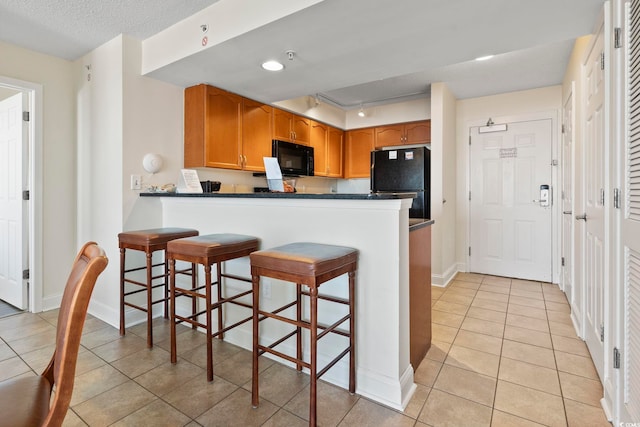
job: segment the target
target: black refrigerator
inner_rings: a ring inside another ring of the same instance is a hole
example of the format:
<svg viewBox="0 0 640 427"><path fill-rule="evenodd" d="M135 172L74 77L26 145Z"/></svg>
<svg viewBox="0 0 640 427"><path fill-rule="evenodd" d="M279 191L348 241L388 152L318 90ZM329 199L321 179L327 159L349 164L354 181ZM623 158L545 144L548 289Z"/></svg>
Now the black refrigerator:
<svg viewBox="0 0 640 427"><path fill-rule="evenodd" d="M371 192L413 192L417 193L409 212L409 218L430 218L430 150L425 147L417 147L392 150L377 150L371 152Z"/></svg>

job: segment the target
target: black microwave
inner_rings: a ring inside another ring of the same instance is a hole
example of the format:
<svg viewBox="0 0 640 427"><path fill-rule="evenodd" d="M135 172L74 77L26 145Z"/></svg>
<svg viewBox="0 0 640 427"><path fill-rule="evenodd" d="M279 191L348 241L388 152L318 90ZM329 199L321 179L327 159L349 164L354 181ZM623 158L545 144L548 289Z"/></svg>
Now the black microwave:
<svg viewBox="0 0 640 427"><path fill-rule="evenodd" d="M276 158L283 174L284 175L314 176L314 151L313 147L277 140L272 140L272 157Z"/></svg>

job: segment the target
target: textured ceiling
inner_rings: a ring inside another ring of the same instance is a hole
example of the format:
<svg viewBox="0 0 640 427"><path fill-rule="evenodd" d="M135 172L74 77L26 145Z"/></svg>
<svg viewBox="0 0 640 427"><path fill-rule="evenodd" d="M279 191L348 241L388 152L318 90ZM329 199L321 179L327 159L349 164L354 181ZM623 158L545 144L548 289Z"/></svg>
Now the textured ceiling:
<svg viewBox="0 0 640 427"><path fill-rule="evenodd" d="M70 60L74 60L122 33L138 39L142 40L207 7L219 0L18 0L0 0L0 40L26 47L36 51Z"/></svg>
<svg viewBox="0 0 640 427"><path fill-rule="evenodd" d="M445 82L457 98L462 99L561 84L575 38L592 32L605 0L325 0L292 14L287 15L151 72L149 76L184 87L200 83L209 83L255 99L270 103L309 95L316 96L345 110L428 96L431 82ZM206 7L216 13L233 9L241 17L253 0L48 0L0 0L0 40L52 55L74 60L121 33L143 40ZM259 67L261 61L273 57L282 59L287 67L282 73L268 74ZM487 54L496 54L492 60L480 63L472 59ZM288 62L284 53L288 48L296 51L295 61ZM295 0L277 0L281 4Z"/></svg>

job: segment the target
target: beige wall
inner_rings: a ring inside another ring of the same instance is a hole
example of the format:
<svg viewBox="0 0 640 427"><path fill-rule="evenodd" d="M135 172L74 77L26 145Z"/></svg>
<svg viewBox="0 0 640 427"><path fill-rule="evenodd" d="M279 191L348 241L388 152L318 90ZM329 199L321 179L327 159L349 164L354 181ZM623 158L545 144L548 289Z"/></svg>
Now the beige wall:
<svg viewBox="0 0 640 427"><path fill-rule="evenodd" d="M431 112L432 116L431 129L431 218L435 220L432 230L432 283L438 285L445 285L457 272L455 238L457 232L455 220L457 207L456 198L456 99L444 83L434 83L431 88Z"/></svg>
<svg viewBox="0 0 640 427"><path fill-rule="evenodd" d="M33 286L42 286L43 305L44 309L58 307L69 269L78 248L76 237L76 153L74 75L72 62L41 54L12 45L0 42L0 76L41 85L43 89L42 158L42 207L43 211L42 224L42 283L33 283Z"/></svg>

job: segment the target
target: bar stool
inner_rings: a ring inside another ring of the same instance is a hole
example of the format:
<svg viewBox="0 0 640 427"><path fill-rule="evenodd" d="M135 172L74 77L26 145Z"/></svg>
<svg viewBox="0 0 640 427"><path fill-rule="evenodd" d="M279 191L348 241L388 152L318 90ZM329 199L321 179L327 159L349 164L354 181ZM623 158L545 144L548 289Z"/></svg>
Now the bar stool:
<svg viewBox="0 0 640 427"><path fill-rule="evenodd" d="M168 303L169 299L167 279L169 275L168 264L165 250L169 241L176 239L199 235L198 230L185 228L157 228L143 230L122 232L118 234L120 253L120 336L125 335L125 305L147 313L147 347L151 348L153 344L152 315L152 308L154 304L164 302L164 317L168 319ZM145 252L146 256L146 264L143 266L126 269L125 258L127 249ZM126 301L127 296L146 291L147 300L146 308ZM146 269L146 281L142 282L127 278L125 274ZM162 263L152 264L152 254L157 251L163 251L164 259ZM153 289L163 287L164 291L162 299L153 300ZM163 274L153 276L153 267L164 265ZM133 284L143 288L130 291L125 291L125 283ZM163 278L162 283L153 284L153 280Z"/></svg>
<svg viewBox="0 0 640 427"><path fill-rule="evenodd" d="M254 252L250 256L253 285L253 352L252 405L257 408L259 402L258 377L259 379L258 357L266 352L278 356L296 364L297 371L301 371L303 366L310 370L310 425L316 426L317 380L349 352L349 392L355 393L355 273L357 269L358 250L347 247L302 242L289 244L271 249ZM296 283L296 300L271 312L261 310L259 305L260 289L260 277L268 277ZM317 341L329 333L335 333L349 338L349 346L319 371L317 364ZM293 331L268 346L259 344L259 322L267 318L273 318L296 326ZM348 305L348 314L329 326L318 325L318 299ZM318 294L318 288L322 283L348 273L349 296L347 300L331 296ZM273 349L278 345L296 335L296 358ZM310 362L304 362L302 352L302 327L310 330ZM302 295L309 296L309 321L302 319ZM292 306L296 306L296 320L277 314ZM349 332L344 331L336 328L349 319ZM308 291L302 291L302 285L306 285Z"/></svg>
<svg viewBox="0 0 640 427"><path fill-rule="evenodd" d="M213 368L212 337L224 338L224 332L251 320L251 316L225 327L223 323L223 305L229 303L251 309L253 304L242 302L237 299L252 293L251 289L244 291L232 296L223 297L222 289L223 285L222 278L229 278L250 283L251 279L222 272L222 262L247 256L251 253L259 249L259 241L256 237L234 234L213 234L174 240L168 243L167 251L170 267L171 330L171 363L177 363L176 337L176 324L184 322L191 324L193 328L201 327L206 329L207 349L207 381L213 381ZM193 281L191 289L180 287L176 284L174 271L177 260L204 265L205 279L204 284L199 286ZM192 312L190 316L181 316L176 314L176 298L180 296L190 297L192 301ZM212 310L217 310L217 332L212 331ZM196 304L198 298L205 300L205 309L197 313ZM217 277L214 283L211 279L211 267L214 263L217 267ZM212 285L217 285L217 302L212 302ZM205 323L198 322L198 316L205 314Z"/></svg>

